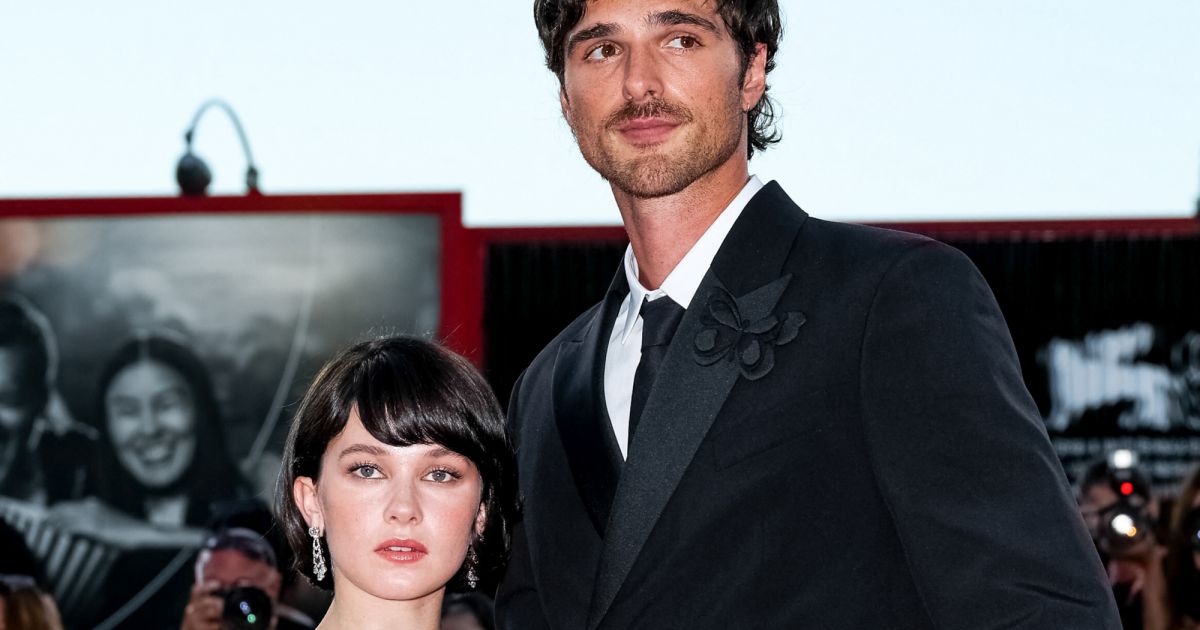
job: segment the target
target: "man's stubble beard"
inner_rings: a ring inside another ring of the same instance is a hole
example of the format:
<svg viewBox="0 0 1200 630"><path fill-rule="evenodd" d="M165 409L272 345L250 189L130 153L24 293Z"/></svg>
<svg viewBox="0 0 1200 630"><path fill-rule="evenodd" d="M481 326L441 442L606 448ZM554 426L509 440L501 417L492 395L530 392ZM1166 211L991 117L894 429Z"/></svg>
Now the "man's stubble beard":
<svg viewBox="0 0 1200 630"><path fill-rule="evenodd" d="M611 185L632 197L646 199L673 195L685 189L694 182L726 163L741 146L741 139L745 134L746 117L740 106L740 93L735 87L727 93L723 115L729 124L720 124L721 120L697 120L688 109L660 101L636 106L630 104L600 122L595 133L581 141L580 135L568 117L569 125L585 160ZM612 137L607 132L620 122L648 111L667 111L683 121L678 131L688 134L681 153L654 153L621 161L607 142Z"/></svg>

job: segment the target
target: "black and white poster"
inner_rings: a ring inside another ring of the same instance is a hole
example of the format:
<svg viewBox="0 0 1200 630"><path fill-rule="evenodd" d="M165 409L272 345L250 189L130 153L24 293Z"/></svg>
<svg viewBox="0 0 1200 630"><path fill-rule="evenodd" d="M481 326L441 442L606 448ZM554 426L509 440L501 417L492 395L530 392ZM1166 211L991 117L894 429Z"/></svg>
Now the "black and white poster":
<svg viewBox="0 0 1200 630"><path fill-rule="evenodd" d="M438 329L440 296L440 228L437 214L303 214L124 216L0 220L0 515L20 530L41 560L68 627L98 624L132 600L178 624L178 589L191 584L190 560L204 528L223 502L258 498L270 503L290 414L316 370L335 350L375 333L431 335Z"/></svg>

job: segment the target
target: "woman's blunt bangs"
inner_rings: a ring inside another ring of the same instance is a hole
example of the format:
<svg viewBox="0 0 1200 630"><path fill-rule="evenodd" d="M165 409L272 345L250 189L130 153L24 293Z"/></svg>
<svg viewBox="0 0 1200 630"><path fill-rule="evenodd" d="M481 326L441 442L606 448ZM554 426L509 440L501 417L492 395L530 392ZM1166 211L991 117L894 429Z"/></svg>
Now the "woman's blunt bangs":
<svg viewBox="0 0 1200 630"><path fill-rule="evenodd" d="M373 437L386 444L399 447L420 444L437 444L468 458L477 466L486 482L488 475L489 443L503 438L502 414L487 385L465 360L433 344L412 339L404 339L415 344L404 347L384 347L364 358L351 394L363 426Z"/></svg>

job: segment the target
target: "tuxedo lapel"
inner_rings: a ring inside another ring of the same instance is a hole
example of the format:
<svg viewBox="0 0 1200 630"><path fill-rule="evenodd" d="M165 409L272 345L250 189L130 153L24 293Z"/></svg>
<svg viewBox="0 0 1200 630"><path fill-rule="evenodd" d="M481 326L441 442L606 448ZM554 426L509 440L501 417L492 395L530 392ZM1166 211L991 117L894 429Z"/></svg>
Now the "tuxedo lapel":
<svg viewBox="0 0 1200 630"><path fill-rule="evenodd" d="M556 424L576 486L597 532L603 537L621 471L622 457L608 416L603 394L603 373L609 336L623 297L628 291L623 270L619 270L596 315L579 337L561 344L554 368L554 401Z"/></svg>
<svg viewBox="0 0 1200 630"><path fill-rule="evenodd" d="M588 629L596 628L603 620L653 528L742 371L738 361L724 360L701 365L696 355L696 338L704 329L709 296L723 291L736 297L746 316L757 318L769 315L786 289L789 277L780 277L781 269L806 216L772 181L751 200L727 236L685 314L670 345L650 394L617 486L589 614Z"/></svg>

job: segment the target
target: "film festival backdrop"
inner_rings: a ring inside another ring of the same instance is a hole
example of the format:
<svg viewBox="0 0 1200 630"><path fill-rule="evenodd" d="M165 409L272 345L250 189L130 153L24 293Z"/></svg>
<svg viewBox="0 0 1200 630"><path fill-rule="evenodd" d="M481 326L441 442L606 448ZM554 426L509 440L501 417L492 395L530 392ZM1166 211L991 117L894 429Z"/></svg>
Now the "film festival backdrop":
<svg viewBox="0 0 1200 630"><path fill-rule="evenodd" d="M0 514L22 531L44 564L68 626L156 627L166 619L177 625L192 582L191 561L205 525L229 500L272 497L291 411L318 367L333 351L369 334L400 333L433 336L442 332L442 234L460 228L458 195L313 199L172 200L42 203L58 216L35 213L0 219L0 492ZM121 610L131 599L142 605Z"/></svg>

